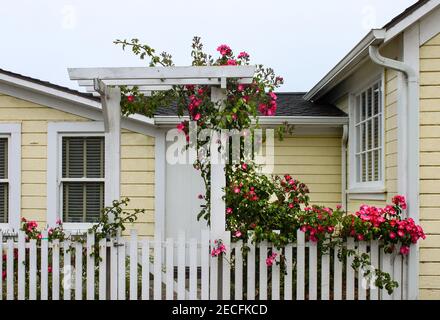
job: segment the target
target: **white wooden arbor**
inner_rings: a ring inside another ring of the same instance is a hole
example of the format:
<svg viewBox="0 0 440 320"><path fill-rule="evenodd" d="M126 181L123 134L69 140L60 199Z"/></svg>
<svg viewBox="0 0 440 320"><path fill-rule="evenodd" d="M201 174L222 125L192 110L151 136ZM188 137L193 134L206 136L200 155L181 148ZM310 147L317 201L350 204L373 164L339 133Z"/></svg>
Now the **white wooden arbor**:
<svg viewBox="0 0 440 320"><path fill-rule="evenodd" d="M138 87L140 91L148 95L154 91L162 91L171 89L173 85L208 85L212 87L211 99L216 102L226 99L225 91L228 78L234 78L240 83L251 84L256 69L255 66L190 66L186 67L129 67L107 68L68 68L70 80L77 80L80 87L85 87L86 91L101 96L106 138L108 142L109 153L113 155L112 159L107 159L106 163L113 175L108 177L110 187L106 192L105 205L111 205L112 201L120 198L120 140L121 122L120 91L119 86ZM211 169L211 236L215 239L221 237L225 230L225 205L222 199L225 182L224 163L213 163ZM165 145L162 150L165 152ZM218 152L216 149L211 151Z"/></svg>

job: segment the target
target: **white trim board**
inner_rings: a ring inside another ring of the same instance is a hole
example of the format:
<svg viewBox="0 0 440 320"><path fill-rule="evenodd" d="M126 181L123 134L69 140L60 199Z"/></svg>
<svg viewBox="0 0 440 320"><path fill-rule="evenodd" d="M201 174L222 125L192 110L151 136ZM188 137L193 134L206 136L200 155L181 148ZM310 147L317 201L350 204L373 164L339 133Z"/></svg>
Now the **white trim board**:
<svg viewBox="0 0 440 320"><path fill-rule="evenodd" d="M9 201L8 212L9 220L9 224L0 224L0 229L5 230L12 229L16 231L20 228L21 202L21 124L17 123L0 123L0 134L3 135L8 136L8 167Z"/></svg>

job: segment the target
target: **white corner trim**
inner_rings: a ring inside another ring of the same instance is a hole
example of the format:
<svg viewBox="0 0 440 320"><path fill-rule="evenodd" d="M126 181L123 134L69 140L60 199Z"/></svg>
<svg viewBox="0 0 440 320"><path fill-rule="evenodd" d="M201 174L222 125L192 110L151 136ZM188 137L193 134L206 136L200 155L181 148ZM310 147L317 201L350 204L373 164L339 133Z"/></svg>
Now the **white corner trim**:
<svg viewBox="0 0 440 320"><path fill-rule="evenodd" d="M155 141L155 235L160 235L163 239L165 236L166 194L166 148L165 131L161 131L162 134L156 136Z"/></svg>
<svg viewBox="0 0 440 320"><path fill-rule="evenodd" d="M8 136L8 169L9 191L9 205L8 209L9 215L9 224L0 224L0 229L9 229L18 230L20 226L21 206L21 124L17 123L0 123L0 134Z"/></svg>
<svg viewBox="0 0 440 320"><path fill-rule="evenodd" d="M47 223L49 227L55 227L57 218L61 218L59 214L61 210L60 205L60 182L59 180L61 168L61 134L96 134L98 133L104 135L104 122L49 122L47 130L47 192ZM108 171L107 159L111 156L108 150L109 148L105 147L105 175L107 178L110 174ZM105 188L107 191L108 185L107 180L106 178ZM75 229L81 229L76 224ZM69 228L67 223L64 228ZM109 142L105 141L106 145Z"/></svg>

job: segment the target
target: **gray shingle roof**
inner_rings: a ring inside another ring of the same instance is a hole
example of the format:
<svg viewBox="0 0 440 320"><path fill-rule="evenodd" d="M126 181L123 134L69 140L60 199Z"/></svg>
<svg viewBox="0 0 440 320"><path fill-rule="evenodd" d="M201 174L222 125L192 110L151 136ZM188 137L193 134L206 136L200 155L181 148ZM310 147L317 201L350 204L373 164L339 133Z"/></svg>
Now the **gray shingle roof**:
<svg viewBox="0 0 440 320"><path fill-rule="evenodd" d="M345 117L348 115L335 106L330 104L323 104L310 102L303 99L305 92L277 92L277 110L275 116L303 116L336 117ZM176 106L171 106L169 107L162 107L157 110L156 114L162 116L173 116L177 115L177 110Z"/></svg>
<svg viewBox="0 0 440 320"><path fill-rule="evenodd" d="M276 93L278 97L277 102L277 111L275 116L313 116L344 117L348 115L333 105L327 104L313 103L303 99L305 92L280 92ZM16 73L1 69L0 72L1 73L28 81L46 86L62 91L97 101L99 101L100 97L95 97L91 94L82 92L48 82L26 76ZM177 110L176 106L172 106L168 107L160 107L155 114L163 116L173 116L177 115Z"/></svg>

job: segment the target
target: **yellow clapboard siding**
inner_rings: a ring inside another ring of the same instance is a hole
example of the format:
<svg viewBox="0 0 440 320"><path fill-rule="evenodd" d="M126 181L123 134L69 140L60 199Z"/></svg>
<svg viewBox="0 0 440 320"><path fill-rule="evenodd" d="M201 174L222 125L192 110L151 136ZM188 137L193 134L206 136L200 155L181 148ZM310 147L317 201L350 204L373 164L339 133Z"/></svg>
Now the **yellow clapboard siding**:
<svg viewBox="0 0 440 320"><path fill-rule="evenodd" d="M420 165L425 166L435 166L440 165L440 152L421 152L420 155Z"/></svg>
<svg viewBox="0 0 440 320"><path fill-rule="evenodd" d="M330 175L341 174L341 165L330 165L326 166L314 165L316 166L308 165L310 166L304 165L291 165L279 165L275 166L274 170L274 174L283 174L287 173L295 175L300 175L311 174L315 175L317 174L326 175Z"/></svg>
<svg viewBox="0 0 440 320"><path fill-rule="evenodd" d="M33 159L47 159L47 147L45 146L22 146L22 158Z"/></svg>
<svg viewBox="0 0 440 320"><path fill-rule="evenodd" d="M154 185L152 184L140 185L122 184L121 187L121 197L140 197L144 196L146 197L150 196L154 196Z"/></svg>
<svg viewBox="0 0 440 320"><path fill-rule="evenodd" d="M433 151L440 151L440 137L436 137L438 138L421 138L420 141L420 151L428 151L426 152Z"/></svg>
<svg viewBox="0 0 440 320"><path fill-rule="evenodd" d="M42 146L46 146L47 144L47 135L44 133L23 133L21 137L22 139L22 145L25 146L35 146L33 145Z"/></svg>
<svg viewBox="0 0 440 320"><path fill-rule="evenodd" d="M121 133L121 145L124 146L136 145L137 146L154 146L154 138L152 137L146 136L138 133L130 132L126 129L125 131Z"/></svg>
<svg viewBox="0 0 440 320"><path fill-rule="evenodd" d="M23 121L22 124L22 132L23 134L28 133L47 133L47 121L42 120L36 121Z"/></svg>
<svg viewBox="0 0 440 320"><path fill-rule="evenodd" d="M397 115L397 102L394 102L387 105L386 110L386 119L388 119L392 117L396 117ZM391 128L386 128L389 129Z"/></svg>
<svg viewBox="0 0 440 320"><path fill-rule="evenodd" d="M385 127L386 125L385 131L392 130L390 129L397 128L397 116L393 116L385 120Z"/></svg>
<svg viewBox="0 0 440 320"><path fill-rule="evenodd" d="M440 220L431 220L427 221L423 220L422 222L421 220L421 224L424 230L424 231L427 235L434 234L440 234Z"/></svg>
<svg viewBox="0 0 440 320"><path fill-rule="evenodd" d="M46 196L46 187L45 180L43 180L39 182L41 183L31 183L33 184L26 183L22 183L22 195L25 196Z"/></svg>
<svg viewBox="0 0 440 320"><path fill-rule="evenodd" d="M397 128L392 128L388 130L387 130L385 134L385 143L391 142L392 141L396 141L397 139Z"/></svg>
<svg viewBox="0 0 440 320"><path fill-rule="evenodd" d="M420 261L427 262L440 262L440 248L438 249L425 249L420 252ZM440 273L440 269L439 267L439 271Z"/></svg>
<svg viewBox="0 0 440 320"><path fill-rule="evenodd" d="M154 198L152 197L131 197L130 200L129 205L128 203L127 209L143 209L154 210Z"/></svg>
<svg viewBox="0 0 440 320"><path fill-rule="evenodd" d="M419 292L419 299L424 300L440 300L440 290L430 289L420 289Z"/></svg>
<svg viewBox="0 0 440 320"><path fill-rule="evenodd" d="M421 206L426 207L440 207L440 194L421 194L420 197L420 202Z"/></svg>
<svg viewBox="0 0 440 320"><path fill-rule="evenodd" d="M423 125L436 125L440 123L440 112L420 112L420 124Z"/></svg>
<svg viewBox="0 0 440 320"><path fill-rule="evenodd" d="M46 159L22 159L22 170L25 171L46 171L46 166L47 162Z"/></svg>
<svg viewBox="0 0 440 320"><path fill-rule="evenodd" d="M420 76L420 85L440 85L440 72L422 72Z"/></svg>
<svg viewBox="0 0 440 320"><path fill-rule="evenodd" d="M326 138L310 136L312 137L297 137L293 138L289 137L285 138L281 141L276 140L276 147L280 146L297 147L327 147L331 146L340 147L341 142L340 137L331 138L325 137Z"/></svg>
<svg viewBox="0 0 440 320"><path fill-rule="evenodd" d="M32 209L30 210L37 209L46 209L46 197L44 196L28 196L22 195L22 208L25 209Z"/></svg>
<svg viewBox="0 0 440 320"><path fill-rule="evenodd" d="M121 174L121 184L128 184L126 185L135 184L142 184L146 182L144 181L154 181L154 172L136 171L130 172L132 171L122 171Z"/></svg>
<svg viewBox="0 0 440 320"><path fill-rule="evenodd" d="M423 59L435 59L439 57L440 57L440 46L429 46L425 45L420 48L420 58Z"/></svg>
<svg viewBox="0 0 440 320"><path fill-rule="evenodd" d="M432 59L421 59L420 62L420 71L426 71L430 72L435 71L440 71L440 58L434 58Z"/></svg>
<svg viewBox="0 0 440 320"><path fill-rule="evenodd" d="M435 99L440 98L440 87L438 86L421 86L420 89L420 97L423 98L431 98L429 99L437 98Z"/></svg>
<svg viewBox="0 0 440 320"><path fill-rule="evenodd" d="M439 137L440 135L440 125L427 125L425 126L421 126L420 129L420 137L423 138L432 138Z"/></svg>
<svg viewBox="0 0 440 320"><path fill-rule="evenodd" d="M440 210L437 208L421 207L420 210L420 217L421 217L426 220L440 220Z"/></svg>
<svg viewBox="0 0 440 320"><path fill-rule="evenodd" d="M386 144L385 153L386 155L395 154L397 153L397 141L390 141L390 142Z"/></svg>
<svg viewBox="0 0 440 320"><path fill-rule="evenodd" d="M386 105L391 105L396 103L397 101L397 91L395 88L393 91L387 92L386 96L385 97L385 101Z"/></svg>
<svg viewBox="0 0 440 320"><path fill-rule="evenodd" d="M420 179L440 179L440 166L433 166L429 167L425 166L422 166L420 169Z"/></svg>
<svg viewBox="0 0 440 320"><path fill-rule="evenodd" d="M440 235L428 235L425 240L421 241L420 242L420 248L437 248L439 247L440 239Z"/></svg>
<svg viewBox="0 0 440 320"><path fill-rule="evenodd" d="M440 263L436 262L432 262L426 263L428 262L422 262L421 264L420 262L420 267L419 272L421 276L440 276Z"/></svg>
<svg viewBox="0 0 440 320"><path fill-rule="evenodd" d="M340 156L341 152L340 148L332 147L318 147L320 148L312 147L295 147L295 148L283 146L276 146L275 153L276 156L284 156L295 155L300 154L306 156L310 155L311 156Z"/></svg>
<svg viewBox="0 0 440 320"><path fill-rule="evenodd" d="M22 177L21 181L24 185L25 183L32 184L36 184L41 183L46 181L47 177L47 176L45 171L23 171L22 173Z"/></svg>
<svg viewBox="0 0 440 320"><path fill-rule="evenodd" d="M340 156L299 156L301 155L295 156L278 156L276 152L274 157L275 165L288 165L292 164L293 165L321 165L325 163L329 165L340 165L341 161ZM271 161L266 162L271 164Z"/></svg>
<svg viewBox="0 0 440 320"><path fill-rule="evenodd" d="M425 98L420 100L420 110L421 112L436 111L440 111L440 107L439 103L437 99L433 99Z"/></svg>
<svg viewBox="0 0 440 320"><path fill-rule="evenodd" d="M420 289L440 289L440 276L426 276L423 275L419 276L420 281L419 286Z"/></svg>
<svg viewBox="0 0 440 320"><path fill-rule="evenodd" d="M420 193L440 193L440 180L421 180L422 182L420 185Z"/></svg>
<svg viewBox="0 0 440 320"><path fill-rule="evenodd" d="M0 118L4 120L14 120L21 119L22 121L29 120L48 120L69 121L73 121L81 119L77 116L72 114L66 113L61 112L53 109L45 108L10 108L2 107L0 110Z"/></svg>
<svg viewBox="0 0 440 320"><path fill-rule="evenodd" d="M154 160L152 159L121 159L121 170L124 171L128 171L132 172L135 171L139 171L139 167L143 169L140 171L154 171Z"/></svg>
<svg viewBox="0 0 440 320"><path fill-rule="evenodd" d="M150 146L130 146L122 145L121 148L121 158L124 159L132 159L145 158L154 159L154 147Z"/></svg>
<svg viewBox="0 0 440 320"><path fill-rule="evenodd" d="M423 46L433 46L440 45L440 36L438 35L436 35L423 44Z"/></svg>

